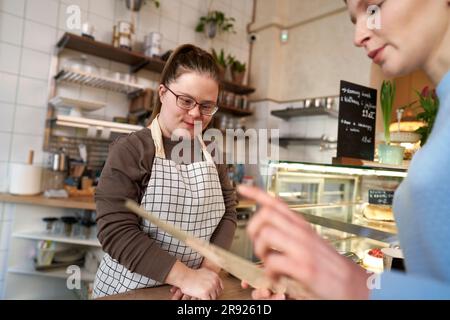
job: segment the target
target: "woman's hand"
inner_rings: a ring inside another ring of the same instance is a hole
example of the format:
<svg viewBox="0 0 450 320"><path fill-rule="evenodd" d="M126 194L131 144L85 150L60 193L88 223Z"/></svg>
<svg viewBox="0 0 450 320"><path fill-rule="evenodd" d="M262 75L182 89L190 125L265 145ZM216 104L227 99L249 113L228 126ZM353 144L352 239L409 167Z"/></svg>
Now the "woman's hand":
<svg viewBox="0 0 450 320"><path fill-rule="evenodd" d="M268 289L254 289L252 292L252 298L255 300L284 300L286 299L286 295L281 293L277 294L274 293ZM241 281L241 286L244 290L245 289L249 288L249 285L245 280Z"/></svg>
<svg viewBox="0 0 450 320"><path fill-rule="evenodd" d="M263 261L266 274L275 281L281 276L286 276L298 281L310 291L314 297L325 299L367 299L369 295L367 281L369 274L363 269L346 258L337 253L335 249L323 240L300 215L290 210L286 203L254 187L238 186L239 193L248 198L256 201L261 207L251 220L248 226L247 230L254 243L255 254ZM254 295L268 296L266 292L259 292Z"/></svg>
<svg viewBox="0 0 450 320"><path fill-rule="evenodd" d="M174 286L169 290L172 294L172 300L196 300L199 298L194 298L183 293L180 288ZM200 268L205 268L210 270L218 274L221 270L221 268L209 260L205 258L204 258L201 264Z"/></svg>
<svg viewBox="0 0 450 320"><path fill-rule="evenodd" d="M170 289L173 294L172 299L180 299L189 300L193 298L196 298L204 300L213 300L219 297L223 290L223 285L221 280L217 273L206 268L193 269L189 268L179 261L177 261L169 273L165 281L177 288Z"/></svg>

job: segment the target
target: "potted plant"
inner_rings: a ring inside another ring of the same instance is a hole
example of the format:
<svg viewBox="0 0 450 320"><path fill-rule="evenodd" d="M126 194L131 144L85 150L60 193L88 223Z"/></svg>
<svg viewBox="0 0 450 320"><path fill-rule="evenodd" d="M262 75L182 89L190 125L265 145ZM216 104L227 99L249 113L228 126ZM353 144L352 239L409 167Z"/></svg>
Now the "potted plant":
<svg viewBox="0 0 450 320"><path fill-rule="evenodd" d="M225 56L224 50L222 49L221 48L219 55L217 52L213 47L212 51L212 55L219 69L219 76L221 80L224 80L225 79L225 75L227 68L227 62Z"/></svg>
<svg viewBox="0 0 450 320"><path fill-rule="evenodd" d="M237 84L241 85L243 82L245 74L246 68L246 64L241 62L238 60L233 56L229 55L228 58L228 65L230 66L231 72L232 81Z"/></svg>
<svg viewBox="0 0 450 320"><path fill-rule="evenodd" d="M416 93L418 96L420 104L424 111L417 115L417 119L424 122L426 124L415 131L421 135L421 147L426 143L428 138L431 133L437 114L439 107L439 99L436 94L435 90L430 90L429 87L425 87L420 94L417 90Z"/></svg>
<svg viewBox="0 0 450 320"><path fill-rule="evenodd" d="M142 4L146 4L147 2L147 0L125 0L126 2L126 7L130 10L137 12L141 10ZM155 4L156 8L159 8L160 4L159 0L148 0Z"/></svg>
<svg viewBox="0 0 450 320"><path fill-rule="evenodd" d="M236 20L232 17L227 17L223 12L219 11L210 11L206 16L202 16L199 21L196 27L195 32L205 32L208 37L212 39L216 36L217 32L231 32L235 33L234 26L233 22Z"/></svg>
<svg viewBox="0 0 450 320"><path fill-rule="evenodd" d="M383 81L381 88L380 97L380 101L382 110L384 129L384 133L385 143L379 144L378 149L378 154L380 163L387 164L398 165L402 164L405 150L404 147L393 145L391 144L390 135L390 128L392 112L393 105L396 91L396 87L394 81Z"/></svg>

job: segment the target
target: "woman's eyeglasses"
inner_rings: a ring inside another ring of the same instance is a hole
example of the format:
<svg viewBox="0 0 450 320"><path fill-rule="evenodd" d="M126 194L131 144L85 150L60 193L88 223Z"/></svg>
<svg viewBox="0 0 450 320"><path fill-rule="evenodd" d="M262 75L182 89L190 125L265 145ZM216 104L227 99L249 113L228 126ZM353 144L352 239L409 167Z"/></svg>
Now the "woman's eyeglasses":
<svg viewBox="0 0 450 320"><path fill-rule="evenodd" d="M175 93L169 88L166 85L165 88L173 94L176 98L176 102L177 106L185 110L189 110L193 109L197 104L199 107L200 112L202 115L206 115L210 116L216 113L218 109L218 107L216 103L211 102L199 103L194 99L188 96L183 95L179 95Z"/></svg>

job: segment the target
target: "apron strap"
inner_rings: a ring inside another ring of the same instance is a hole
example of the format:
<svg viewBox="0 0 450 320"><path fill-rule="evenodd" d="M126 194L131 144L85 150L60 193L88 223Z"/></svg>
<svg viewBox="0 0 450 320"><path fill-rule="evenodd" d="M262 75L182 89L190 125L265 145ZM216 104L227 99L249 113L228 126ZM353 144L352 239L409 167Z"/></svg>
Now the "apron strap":
<svg viewBox="0 0 450 320"><path fill-rule="evenodd" d="M155 117L150 126L150 128L152 136L155 146L155 156L165 159L165 153L162 139L162 135L158 120L159 115ZM207 150L207 148L201 136L202 135L198 135L197 138L202 148L202 151L206 161L209 163L214 163L213 159L211 155Z"/></svg>
<svg viewBox="0 0 450 320"><path fill-rule="evenodd" d="M158 120L159 115L157 115L150 125L150 128L152 136L155 146L155 156L165 159L165 154L162 139L162 135Z"/></svg>

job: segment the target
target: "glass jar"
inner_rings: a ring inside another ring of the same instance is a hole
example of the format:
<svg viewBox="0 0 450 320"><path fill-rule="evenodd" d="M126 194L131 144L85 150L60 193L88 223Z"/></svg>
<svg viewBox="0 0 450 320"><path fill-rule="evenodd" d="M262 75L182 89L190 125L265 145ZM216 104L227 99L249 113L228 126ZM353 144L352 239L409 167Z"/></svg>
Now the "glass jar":
<svg viewBox="0 0 450 320"><path fill-rule="evenodd" d="M74 217L70 217L62 217L61 220L62 221L64 225L63 232L62 234L68 237L70 237L74 234L72 234L73 230L73 226L79 221Z"/></svg>
<svg viewBox="0 0 450 320"><path fill-rule="evenodd" d="M55 229L56 223L58 220L58 218L54 217L45 217L42 219L45 223L45 227L46 225L45 232L48 234L53 234L55 233Z"/></svg>

